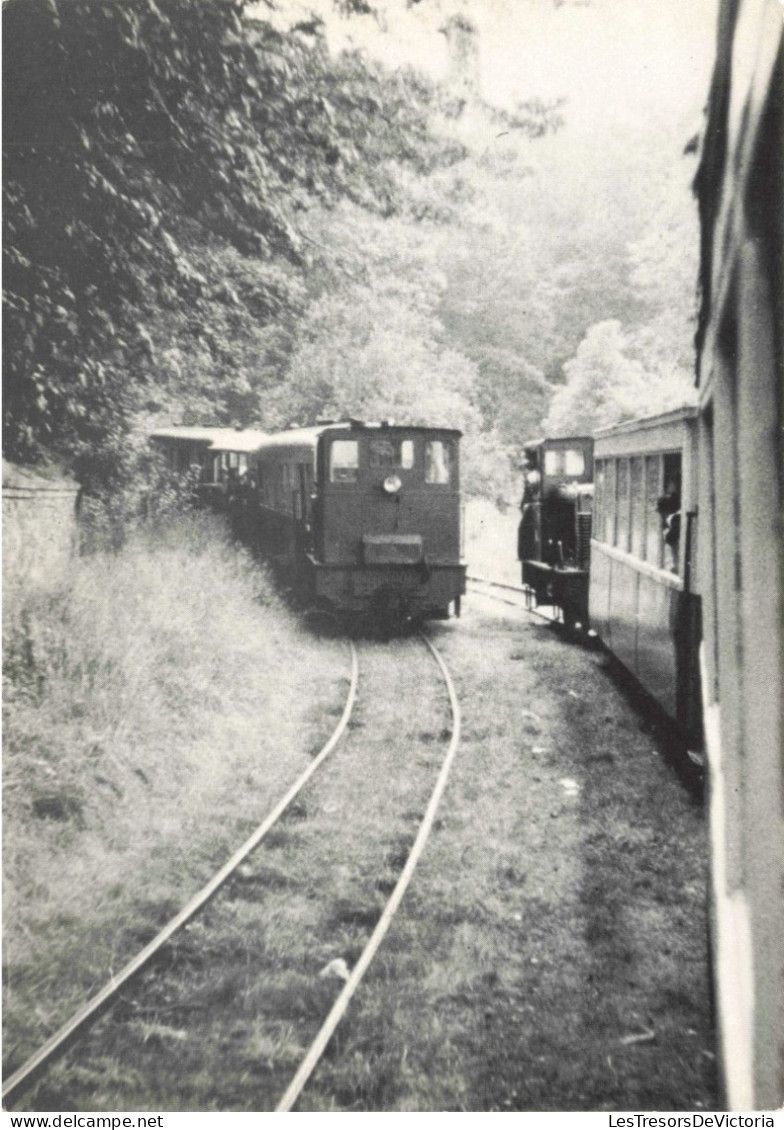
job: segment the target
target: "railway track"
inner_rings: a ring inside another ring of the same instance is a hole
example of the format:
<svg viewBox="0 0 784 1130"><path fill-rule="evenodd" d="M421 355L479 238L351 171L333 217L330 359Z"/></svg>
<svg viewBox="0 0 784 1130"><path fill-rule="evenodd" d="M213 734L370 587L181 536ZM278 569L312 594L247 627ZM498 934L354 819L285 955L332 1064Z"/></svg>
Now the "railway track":
<svg viewBox="0 0 784 1130"><path fill-rule="evenodd" d="M548 606L536 606L531 591L523 587L495 581L479 576L469 574L466 579L472 590L478 594L516 608L529 612L549 622L555 623L561 622L560 611L554 607L547 610Z"/></svg>
<svg viewBox="0 0 784 1130"><path fill-rule="evenodd" d="M163 985L168 972L160 966L168 960L176 967L178 947L190 954L188 961L198 963L191 951L195 935L208 939L209 930L199 913L210 903L216 907L209 917L216 915L224 899L213 902L218 891L243 885L244 872L252 870L247 860L285 813L288 822L278 835L282 839L306 806L301 795L306 784L338 745L350 722L360 728L367 724L351 719L357 697L359 662L356 649L352 646L350 691L340 720L328 742L246 842L181 911L128 963L6 1081L2 1092L5 1105L12 1105L81 1037L87 1037L86 1060L106 1045L106 1033L101 1040L88 1031L97 1019L120 1001L117 1011L133 1017L146 1016L148 1005L138 1003L151 993L158 996L148 1013L157 1016L167 1013L183 1015L196 1006L176 998L177 986ZM449 700L451 723L438 736L449 739L425 812L387 902L351 969L343 986L277 1105L277 1111L292 1109L325 1050L393 920L429 835L459 742L460 714L455 690L441 655L424 635L420 639L438 666ZM132 994L127 991L132 980L145 983L134 985ZM59 1069L67 1080L67 1062ZM111 1042L114 1038L115 1020L111 1019ZM182 931L185 941L177 942L175 936ZM432 773L432 757L427 757L428 771ZM359 742L365 737L359 729ZM121 1018L115 1027L122 1028Z"/></svg>

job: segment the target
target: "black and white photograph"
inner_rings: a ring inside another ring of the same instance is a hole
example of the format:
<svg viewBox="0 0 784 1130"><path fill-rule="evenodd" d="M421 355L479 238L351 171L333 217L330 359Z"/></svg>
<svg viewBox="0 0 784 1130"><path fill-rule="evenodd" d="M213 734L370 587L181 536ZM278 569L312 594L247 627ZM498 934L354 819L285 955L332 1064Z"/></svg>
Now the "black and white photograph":
<svg viewBox="0 0 784 1130"><path fill-rule="evenodd" d="M5 0L3 7L3 1125L67 1127L181 1127L258 1114L562 1113L577 1127L779 1127L784 1107L784 11L782 0Z"/></svg>

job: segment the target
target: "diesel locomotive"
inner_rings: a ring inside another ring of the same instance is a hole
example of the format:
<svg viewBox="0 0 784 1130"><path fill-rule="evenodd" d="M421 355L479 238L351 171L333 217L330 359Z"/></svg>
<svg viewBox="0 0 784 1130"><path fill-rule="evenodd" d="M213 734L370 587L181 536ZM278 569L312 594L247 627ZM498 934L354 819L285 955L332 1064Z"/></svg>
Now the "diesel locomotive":
<svg viewBox="0 0 784 1130"><path fill-rule="evenodd" d="M251 454L249 465L251 488L246 495L246 527L250 524L267 556L291 572L298 588L313 605L342 613L360 613L391 620L442 619L460 611L461 597L465 591L465 566L461 559L461 505L459 481L459 432L450 429L363 423L349 420L272 435Z"/></svg>
<svg viewBox="0 0 784 1130"><path fill-rule="evenodd" d="M364 423L356 420L332 422L273 434L234 432L230 429L163 429L153 434L152 442L166 453L169 464L182 470L194 464L203 492L220 498L240 538L266 557L297 595L311 606L341 614L362 614L386 623L448 618L452 612L459 616L466 571L462 556L462 508L460 492L459 432L451 429Z"/></svg>

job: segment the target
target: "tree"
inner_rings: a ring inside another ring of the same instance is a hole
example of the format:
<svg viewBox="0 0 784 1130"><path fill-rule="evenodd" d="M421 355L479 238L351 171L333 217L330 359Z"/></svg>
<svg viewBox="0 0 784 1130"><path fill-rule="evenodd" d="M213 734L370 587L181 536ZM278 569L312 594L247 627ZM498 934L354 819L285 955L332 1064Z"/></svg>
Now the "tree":
<svg viewBox="0 0 784 1130"><path fill-rule="evenodd" d="M468 493L504 493L510 460L503 437L486 429L477 399L478 370L474 362L452 347L437 312L447 280L438 268L433 226L401 218L381 220L346 205L336 211L311 217L305 232L317 237L325 255L314 296L300 322L285 381L266 399L264 423L271 427L312 424L320 418L350 417L459 428L463 433L463 484ZM338 257L332 257L332 242L341 249Z"/></svg>
<svg viewBox="0 0 784 1130"><path fill-rule="evenodd" d="M610 320L592 325L574 356L565 366L566 382L553 396L543 430L550 435L590 434L598 428L628 419L647 415L677 407L688 399L677 373L671 374L647 371L643 363L633 356L633 347L618 320Z"/></svg>
<svg viewBox="0 0 784 1130"><path fill-rule="evenodd" d="M409 199L405 176L423 175L460 155L456 142L437 138L428 125L435 92L410 72L392 76L352 54L332 61L321 38L303 29L282 33L264 21L243 20L240 0L122 0L11 0L4 10L6 355L4 438L6 455L26 461L53 455L75 470L85 484L99 484L123 468L133 419L141 412L179 412L222 422L258 420L261 397L283 374L304 292L309 257L298 230L299 218L316 202L329 208L346 197L378 215L394 215Z"/></svg>

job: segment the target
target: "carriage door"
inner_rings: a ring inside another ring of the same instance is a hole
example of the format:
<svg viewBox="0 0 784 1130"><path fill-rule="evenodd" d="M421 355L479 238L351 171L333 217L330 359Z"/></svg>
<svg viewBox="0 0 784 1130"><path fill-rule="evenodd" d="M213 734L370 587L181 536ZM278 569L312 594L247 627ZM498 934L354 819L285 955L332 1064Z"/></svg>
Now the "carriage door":
<svg viewBox="0 0 784 1130"><path fill-rule="evenodd" d="M338 434L323 437L320 454L321 468L320 509L322 560L330 563L355 564L360 560L360 536L362 520L362 498L360 488L360 438Z"/></svg>

